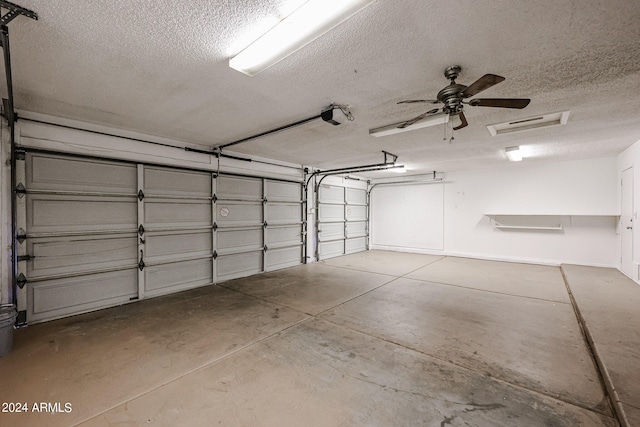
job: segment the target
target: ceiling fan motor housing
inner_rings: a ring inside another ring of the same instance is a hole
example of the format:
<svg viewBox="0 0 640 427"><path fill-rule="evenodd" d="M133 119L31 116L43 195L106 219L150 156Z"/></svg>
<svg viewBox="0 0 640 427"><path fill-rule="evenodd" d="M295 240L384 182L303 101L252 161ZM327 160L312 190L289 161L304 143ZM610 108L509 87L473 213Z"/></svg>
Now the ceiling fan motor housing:
<svg viewBox="0 0 640 427"><path fill-rule="evenodd" d="M440 102L444 104L443 110L447 113L452 114L456 114L462 111L463 106L462 101L462 97L461 93L467 88L467 86L453 82L447 86L438 93L437 98Z"/></svg>

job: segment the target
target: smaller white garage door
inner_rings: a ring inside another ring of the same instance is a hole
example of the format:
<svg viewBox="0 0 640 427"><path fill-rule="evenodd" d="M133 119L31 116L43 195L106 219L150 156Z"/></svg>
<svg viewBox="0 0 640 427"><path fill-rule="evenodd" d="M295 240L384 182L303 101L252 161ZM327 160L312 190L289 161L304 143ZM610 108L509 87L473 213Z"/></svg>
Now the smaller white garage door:
<svg viewBox="0 0 640 427"><path fill-rule="evenodd" d="M337 256L364 251L367 249L367 225L368 217L367 194L366 190L335 185L321 184L318 190L318 216L317 227L318 237L317 256L319 260L331 258Z"/></svg>

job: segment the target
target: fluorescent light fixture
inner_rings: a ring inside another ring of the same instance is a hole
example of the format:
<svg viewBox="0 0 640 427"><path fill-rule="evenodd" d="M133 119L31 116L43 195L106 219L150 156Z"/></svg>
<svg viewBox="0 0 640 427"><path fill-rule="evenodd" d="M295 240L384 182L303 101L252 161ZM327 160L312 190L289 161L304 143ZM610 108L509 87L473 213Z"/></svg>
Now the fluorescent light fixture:
<svg viewBox="0 0 640 427"><path fill-rule="evenodd" d="M413 124L404 128L398 128L403 122L368 130L371 136L378 137L405 132L421 128L443 124L447 123L449 120L449 114L440 114L435 116L430 116L426 119Z"/></svg>
<svg viewBox="0 0 640 427"><path fill-rule="evenodd" d="M505 148L505 153L509 161L515 162L516 161L522 161L522 155L520 151L520 147L518 146L512 146L514 147L509 147Z"/></svg>
<svg viewBox="0 0 640 427"><path fill-rule="evenodd" d="M335 27L374 1L372 0L309 0L297 9L274 27L228 61L230 67L250 76L254 75L283 59Z"/></svg>

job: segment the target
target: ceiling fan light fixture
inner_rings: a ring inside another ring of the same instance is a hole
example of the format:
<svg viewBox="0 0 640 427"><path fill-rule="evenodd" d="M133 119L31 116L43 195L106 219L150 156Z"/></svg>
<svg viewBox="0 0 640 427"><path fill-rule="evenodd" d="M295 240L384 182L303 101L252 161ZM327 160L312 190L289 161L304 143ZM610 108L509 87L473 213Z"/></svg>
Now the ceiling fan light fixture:
<svg viewBox="0 0 640 427"><path fill-rule="evenodd" d="M508 160L514 162L521 161L523 160L521 151L519 146L511 146L513 147L508 147L504 148L505 154Z"/></svg>
<svg viewBox="0 0 640 427"><path fill-rule="evenodd" d="M456 128L463 124L459 114L453 114L449 116L449 124L452 128Z"/></svg>
<svg viewBox="0 0 640 427"><path fill-rule="evenodd" d="M247 75L252 76L285 58L299 49L321 36L370 4L374 0L309 0L267 32L229 60L229 66Z"/></svg>

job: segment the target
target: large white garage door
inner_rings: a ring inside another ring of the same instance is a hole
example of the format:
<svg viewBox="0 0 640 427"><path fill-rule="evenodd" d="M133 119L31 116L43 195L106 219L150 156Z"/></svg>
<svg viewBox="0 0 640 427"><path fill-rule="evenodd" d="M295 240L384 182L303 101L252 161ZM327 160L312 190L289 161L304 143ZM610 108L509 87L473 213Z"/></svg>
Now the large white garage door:
<svg viewBox="0 0 640 427"><path fill-rule="evenodd" d="M337 256L364 251L367 249L367 225L368 211L366 190L335 185L321 184L318 190L318 221L317 225L318 237L317 255L319 260L326 259Z"/></svg>
<svg viewBox="0 0 640 427"><path fill-rule="evenodd" d="M41 153L27 153L25 160L18 163L19 182L25 182L18 202L19 247L19 282L18 303L26 313L28 323L47 320L120 304L133 300L166 294L234 278L302 264L302 184L294 182L226 175L220 176L207 172Z"/></svg>

